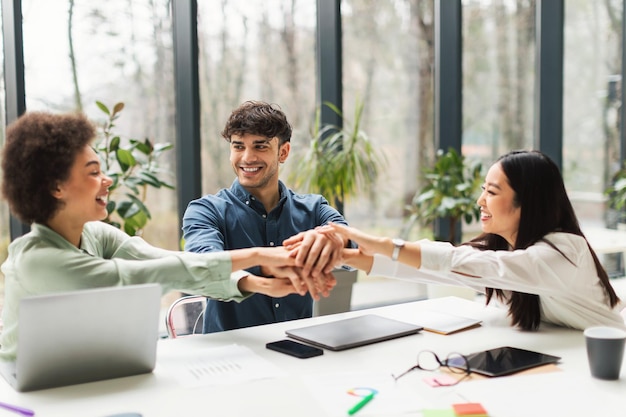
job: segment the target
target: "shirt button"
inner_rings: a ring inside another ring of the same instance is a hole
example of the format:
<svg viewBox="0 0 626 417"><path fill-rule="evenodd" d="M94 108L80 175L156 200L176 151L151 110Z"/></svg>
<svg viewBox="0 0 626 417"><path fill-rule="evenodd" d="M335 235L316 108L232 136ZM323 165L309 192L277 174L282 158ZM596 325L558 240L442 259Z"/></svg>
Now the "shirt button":
<svg viewBox="0 0 626 417"><path fill-rule="evenodd" d="M255 199L256 198L252 196L251 199L252 200L254 201Z"/></svg>
<svg viewBox="0 0 626 417"><path fill-rule="evenodd" d="M267 215L265 214L262 215L263 218L267 218Z"/></svg>
<svg viewBox="0 0 626 417"><path fill-rule="evenodd" d="M270 247L271 246L274 246L275 245L274 242L269 242Z"/></svg>
<svg viewBox="0 0 626 417"><path fill-rule="evenodd" d="M249 201L246 201L245 204L248 205L250 204Z"/></svg>
<svg viewBox="0 0 626 417"><path fill-rule="evenodd" d="M279 303L276 303L275 306L275 308L279 308Z"/></svg>

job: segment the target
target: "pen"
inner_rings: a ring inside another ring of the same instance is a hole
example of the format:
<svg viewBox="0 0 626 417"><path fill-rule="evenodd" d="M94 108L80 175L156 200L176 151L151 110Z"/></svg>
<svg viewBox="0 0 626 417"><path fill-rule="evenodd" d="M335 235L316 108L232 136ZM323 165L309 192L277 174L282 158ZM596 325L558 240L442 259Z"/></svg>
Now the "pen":
<svg viewBox="0 0 626 417"><path fill-rule="evenodd" d="M34 416L35 412L29 409L24 408L6 403L0 402L0 407L26 416Z"/></svg>
<svg viewBox="0 0 626 417"><path fill-rule="evenodd" d="M353 415L359 411L362 408L370 401L374 398L375 393L373 392L368 395L364 397L348 411L348 415Z"/></svg>

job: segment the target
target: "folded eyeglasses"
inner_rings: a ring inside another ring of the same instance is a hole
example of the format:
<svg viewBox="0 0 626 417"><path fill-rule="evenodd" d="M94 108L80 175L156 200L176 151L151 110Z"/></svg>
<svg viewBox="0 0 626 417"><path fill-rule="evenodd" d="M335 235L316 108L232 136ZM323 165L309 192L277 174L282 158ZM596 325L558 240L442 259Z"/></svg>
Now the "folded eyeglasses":
<svg viewBox="0 0 626 417"><path fill-rule="evenodd" d="M435 383L440 386L453 386L470 376L471 372L467 357L459 353L454 352L449 354L445 359L441 360L435 352L429 350L419 351L417 358L417 363L406 371L397 376L391 374L396 381L410 372L418 369L425 371L436 371L443 367L450 371L452 374L459 375L465 375L452 382L443 383L434 379Z"/></svg>

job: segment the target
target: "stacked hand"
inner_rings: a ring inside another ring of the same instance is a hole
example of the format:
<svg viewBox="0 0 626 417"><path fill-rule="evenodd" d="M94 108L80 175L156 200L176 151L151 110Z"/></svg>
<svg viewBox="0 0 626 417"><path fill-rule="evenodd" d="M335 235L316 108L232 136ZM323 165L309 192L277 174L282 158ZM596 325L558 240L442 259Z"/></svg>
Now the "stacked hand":
<svg viewBox="0 0 626 417"><path fill-rule="evenodd" d="M327 297L336 284L336 278L332 275L332 270L343 263L345 253L358 252L358 250L345 249L346 243L351 235L364 240L366 235L352 228L335 224L302 232L287 239L283 242L284 246L276 248L260 248L260 261L262 275L274 279L266 279L252 275L239 285L243 290L259 292L276 297L284 296L295 292L303 296L308 291L315 300L319 300L321 296Z"/></svg>
<svg viewBox="0 0 626 417"><path fill-rule="evenodd" d="M331 233L319 233L320 228L314 229L299 233L284 241L285 248L290 251L295 260L297 266L294 270L311 295L317 301L321 295L325 297L329 295L331 290L336 284L336 280L332 273L332 271L336 265L340 264L342 250L345 245L345 241L338 235Z"/></svg>

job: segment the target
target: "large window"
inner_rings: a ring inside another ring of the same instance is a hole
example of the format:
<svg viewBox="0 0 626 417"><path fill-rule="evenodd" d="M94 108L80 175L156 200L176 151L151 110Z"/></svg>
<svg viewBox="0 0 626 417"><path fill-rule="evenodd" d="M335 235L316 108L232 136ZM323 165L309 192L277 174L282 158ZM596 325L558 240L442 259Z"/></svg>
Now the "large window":
<svg viewBox="0 0 626 417"><path fill-rule="evenodd" d="M175 142L175 101L170 0L110 0L102 2L23 0L23 20L26 98L27 110L84 111L96 122L104 119L94 102L101 101L110 106L119 101L127 104L115 127L122 136L165 142ZM341 0L343 111L345 119L351 122L357 103L365 104L360 127L388 160L373 193L346 199L344 214L351 224L380 234L395 235L401 231L407 213L405 209L421 186L421 171L433 161L434 0ZM308 146L316 112L316 2L311 0L224 0L198 2L198 29L201 129L202 193L214 193L234 180L228 157L228 146L219 134L231 110L246 100L264 100L280 105L293 125L292 154L280 176L290 187L289 172L297 168L297 155ZM622 49L622 1L566 0L565 5L563 171L567 187L582 225L613 225L615 219L607 218L603 192L619 163L619 144ZM468 158L480 158L486 167L499 155L513 149L532 148L534 135L536 0L462 0L463 112L462 152ZM143 236L159 247L178 248L178 217L175 191L165 190L150 193L148 203L153 216ZM9 240L7 207L0 204L0 256L4 259ZM170 153L166 168L175 173L175 152ZM430 233L428 228L414 231L410 238Z"/></svg>
<svg viewBox="0 0 626 417"><path fill-rule="evenodd" d="M575 205L583 226L614 226L615 219L606 217L603 191L609 183L611 176L619 166L619 135L620 77L621 71L622 1L595 2L577 1L567 1L565 9L564 64L564 107L563 170L567 187Z"/></svg>
<svg viewBox="0 0 626 417"><path fill-rule="evenodd" d="M109 0L105 2L89 2L33 0L23 0L23 17L26 105L27 110L43 110L56 112L83 111L93 120L100 123L105 116L96 105L96 101L101 101L111 109L116 102L125 102L125 107L116 123L115 132L123 138L149 139L157 143L175 141L174 120L173 60L170 6L167 0L142 0L129 2L124 0ZM178 247L178 225L175 190L148 191L147 202L153 217L144 232L144 237L153 244L174 249ZM164 163L166 169L175 173L174 151ZM167 181L175 182L173 176Z"/></svg>
<svg viewBox="0 0 626 417"><path fill-rule="evenodd" d="M343 54L343 100L345 117L352 122L356 102L364 103L364 112L361 122L361 126L375 146L386 155L387 163L379 179L376 191L370 196L364 195L346 202L346 217L354 226L377 229L386 234L394 235L400 232L403 222L404 206L410 202L417 189L423 163L431 159L434 154L432 137L433 119L433 8L431 2L400 1L386 2L363 0L345 1L341 2Z"/></svg>
<svg viewBox="0 0 626 417"><path fill-rule="evenodd" d="M463 153L469 157L481 158L488 166L500 155L514 149L530 149L533 144L533 108L535 73L535 16L532 1L465 1L463 11Z"/></svg>
<svg viewBox="0 0 626 417"><path fill-rule="evenodd" d="M231 111L245 100L260 100L278 104L286 114L294 129L292 140L292 153L287 162L291 164L297 151L308 145L308 133L315 115L315 87L316 77L315 44L316 6L314 1L278 0L230 0L226 1L199 1L198 8L199 67L201 107L202 163L202 185L204 193L214 193L220 188L230 186L234 178L228 155L229 147L220 134ZM285 180L287 175L280 175Z"/></svg>
<svg viewBox="0 0 626 417"><path fill-rule="evenodd" d="M83 111L98 125L106 118L94 102L101 101L111 109L116 102L125 102L125 108L116 122L115 133L122 137L143 140L147 138L156 143L175 142L174 115L173 61L170 4L168 0L109 0L105 2L89 2L34 0L24 0L22 4L26 102L27 111L37 110L55 112ZM143 237L153 244L170 249L178 249L178 217L175 191L164 189L148 191L146 203L152 213L152 219L144 230ZM0 262L4 262L9 241L8 210L3 201L0 207ZM160 163L166 171L175 172L174 151ZM4 76L0 90L2 107L0 113L2 120L0 138L4 143ZM166 180L173 184L176 180L173 175ZM3 277L0 295L4 294ZM164 298L164 306L170 302Z"/></svg>

